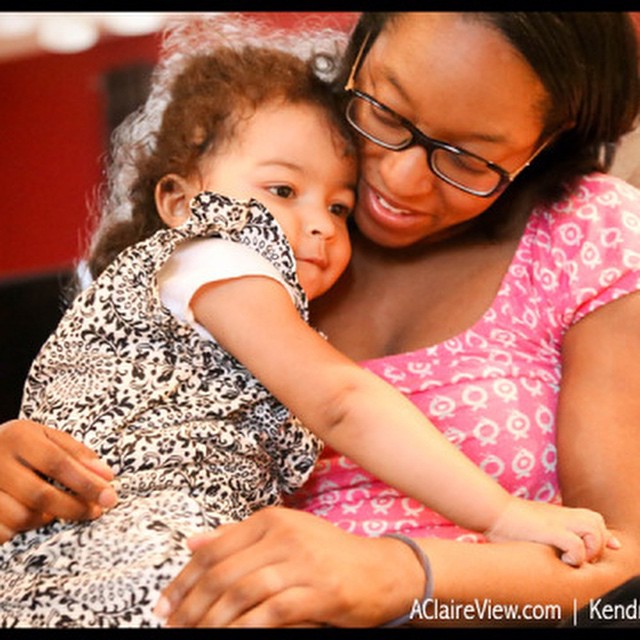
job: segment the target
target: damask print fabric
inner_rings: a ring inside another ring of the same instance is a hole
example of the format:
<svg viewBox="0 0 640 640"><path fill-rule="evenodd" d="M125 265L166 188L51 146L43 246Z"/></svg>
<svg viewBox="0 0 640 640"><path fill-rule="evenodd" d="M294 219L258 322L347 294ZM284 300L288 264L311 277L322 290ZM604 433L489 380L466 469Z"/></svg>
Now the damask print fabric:
<svg viewBox="0 0 640 640"><path fill-rule="evenodd" d="M20 534L0 548L0 626L67 626L71 627L160 626L152 611L160 591L191 557L183 542L188 535L243 518L259 508L280 503L282 494L298 487L309 477L321 445L241 364L212 340L203 339L194 328L174 317L160 302L155 275L180 243L193 238L214 236L252 248L275 266L283 278L302 318L307 320L307 299L297 280L294 257L279 226L263 206L254 201L243 203L205 192L193 199L191 219L178 229L164 230L122 252L97 280L77 298L33 364L26 384L21 416L64 430L91 447L118 474L114 484L120 500L116 506L94 522L55 522L38 530Z"/></svg>
<svg viewBox="0 0 640 640"><path fill-rule="evenodd" d="M571 326L599 307L640 289L640 191L615 178L596 173L582 180L570 197L549 208L535 209L492 305L472 327L452 339L427 348L361 363L409 397L457 447L513 494L530 499L557 503L561 499L556 471L555 414L561 377L560 352L563 336ZM412 499L403 496L327 447L311 480L291 503L332 521L348 531L370 536L394 531L416 536L482 541L482 536L460 529Z"/></svg>

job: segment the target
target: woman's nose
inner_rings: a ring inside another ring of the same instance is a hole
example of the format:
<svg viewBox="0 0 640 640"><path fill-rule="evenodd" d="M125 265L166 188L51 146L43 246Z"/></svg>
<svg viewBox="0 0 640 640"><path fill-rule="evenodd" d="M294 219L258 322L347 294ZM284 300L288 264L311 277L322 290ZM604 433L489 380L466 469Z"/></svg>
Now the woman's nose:
<svg viewBox="0 0 640 640"><path fill-rule="evenodd" d="M423 195L433 190L435 184L438 179L430 169L425 149L415 146L401 151L394 151L386 150L378 157L379 167L379 173L391 195L395 194L405 197Z"/></svg>

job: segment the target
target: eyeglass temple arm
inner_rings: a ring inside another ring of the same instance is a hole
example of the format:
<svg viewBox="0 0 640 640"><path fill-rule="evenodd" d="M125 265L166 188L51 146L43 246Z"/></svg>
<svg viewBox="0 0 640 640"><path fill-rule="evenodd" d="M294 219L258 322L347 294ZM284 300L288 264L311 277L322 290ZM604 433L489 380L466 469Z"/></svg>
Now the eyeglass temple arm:
<svg viewBox="0 0 640 640"><path fill-rule="evenodd" d="M512 180L532 163L538 155L558 139L562 133L572 128L576 124L573 122L569 122L547 138L521 167L508 175L509 180Z"/></svg>
<svg viewBox="0 0 640 640"><path fill-rule="evenodd" d="M353 89L355 76L360 66L366 47L371 35L371 32L368 32L365 37L356 56L346 83L344 89L348 91Z"/></svg>

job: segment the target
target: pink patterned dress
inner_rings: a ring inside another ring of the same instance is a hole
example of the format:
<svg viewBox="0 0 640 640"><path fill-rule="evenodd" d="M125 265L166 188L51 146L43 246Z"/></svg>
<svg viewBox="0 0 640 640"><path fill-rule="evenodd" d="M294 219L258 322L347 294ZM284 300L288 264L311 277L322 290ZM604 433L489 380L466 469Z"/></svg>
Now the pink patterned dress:
<svg viewBox="0 0 640 640"><path fill-rule="evenodd" d="M409 397L457 447L514 495L541 501L561 501L556 470L555 415L561 377L560 354L563 334L579 320L602 305L640 289L640 191L616 178L596 173L583 179L569 197L549 208L538 208L533 212L493 304L475 324L456 337L430 347L360 363ZM435 537L482 542L482 536L459 528L427 508L387 486L343 456L327 448L311 478L292 505L314 513L353 533L369 536L398 531L415 537Z"/></svg>

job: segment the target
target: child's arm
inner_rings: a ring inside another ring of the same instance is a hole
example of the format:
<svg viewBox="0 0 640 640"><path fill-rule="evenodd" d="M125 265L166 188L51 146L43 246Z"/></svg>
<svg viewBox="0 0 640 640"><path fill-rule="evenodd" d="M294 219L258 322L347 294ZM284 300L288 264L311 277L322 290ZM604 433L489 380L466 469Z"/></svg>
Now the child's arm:
<svg viewBox="0 0 640 640"><path fill-rule="evenodd" d="M563 559L574 565L598 557L609 536L601 517L590 510L561 508L543 503L532 503L512 497L449 442L411 402L375 375L363 369L334 348L301 320L283 286L266 277L244 277L205 285L192 298L191 307L198 321L312 431L330 445L386 482L468 529L487 532L491 539L525 539L552 544L565 552Z"/></svg>

